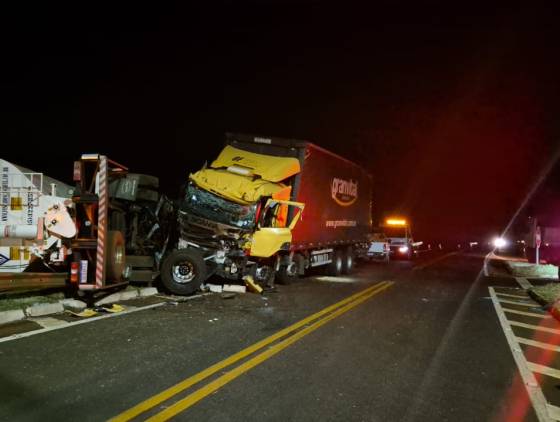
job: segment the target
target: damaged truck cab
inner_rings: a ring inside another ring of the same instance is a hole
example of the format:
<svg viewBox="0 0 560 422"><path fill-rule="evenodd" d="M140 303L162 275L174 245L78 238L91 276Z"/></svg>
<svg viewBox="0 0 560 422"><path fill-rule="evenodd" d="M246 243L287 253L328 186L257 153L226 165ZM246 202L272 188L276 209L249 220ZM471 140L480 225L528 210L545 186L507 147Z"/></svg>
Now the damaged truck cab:
<svg viewBox="0 0 560 422"><path fill-rule="evenodd" d="M162 263L161 276L164 285L172 292L178 294L192 294L213 273L227 279L252 281L265 286L275 282L286 283L312 267L325 266L331 276L349 272L353 266L354 258L367 252L367 235L371 229L370 176L359 166L310 142L275 138L264 138L247 135L228 134L226 145L214 162L190 175L177 215L179 229L175 244ZM301 221L304 209L306 216L305 221Z"/></svg>
<svg viewBox="0 0 560 422"><path fill-rule="evenodd" d="M178 214L180 231L177 247L164 261L162 269L162 279L167 288L178 294L187 294L196 290L205 279L213 274L229 279L239 280L249 275L260 284L271 284L278 269L279 253L284 252L289 253L292 236L291 232L297 223L305 204L290 201L291 186L283 183L301 171L297 158L268 156L237 149L228 144L209 168L204 168L191 175Z"/></svg>

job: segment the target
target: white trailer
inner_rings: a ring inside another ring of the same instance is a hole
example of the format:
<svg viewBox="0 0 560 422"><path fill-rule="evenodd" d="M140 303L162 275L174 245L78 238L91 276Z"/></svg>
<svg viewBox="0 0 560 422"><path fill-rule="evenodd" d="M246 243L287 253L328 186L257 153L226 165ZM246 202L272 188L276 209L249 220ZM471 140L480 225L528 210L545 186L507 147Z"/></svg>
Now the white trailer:
<svg viewBox="0 0 560 422"><path fill-rule="evenodd" d="M49 177L0 159L0 273L19 273L29 269L30 265L37 259L41 260L48 266L56 266L64 263L69 251L66 240L76 236L76 226L68 211L72 204L71 199L73 192L72 187Z"/></svg>

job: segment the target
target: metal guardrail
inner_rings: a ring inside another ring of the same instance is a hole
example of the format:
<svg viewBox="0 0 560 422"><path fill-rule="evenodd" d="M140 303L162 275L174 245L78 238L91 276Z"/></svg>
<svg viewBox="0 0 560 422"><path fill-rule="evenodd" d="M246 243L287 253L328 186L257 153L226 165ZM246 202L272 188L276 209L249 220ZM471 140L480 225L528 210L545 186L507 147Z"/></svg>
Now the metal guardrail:
<svg viewBox="0 0 560 422"><path fill-rule="evenodd" d="M44 288L50 288L65 287L67 282L68 277L68 273L39 273L24 272L20 273L0 273L0 292L4 292L8 291Z"/></svg>

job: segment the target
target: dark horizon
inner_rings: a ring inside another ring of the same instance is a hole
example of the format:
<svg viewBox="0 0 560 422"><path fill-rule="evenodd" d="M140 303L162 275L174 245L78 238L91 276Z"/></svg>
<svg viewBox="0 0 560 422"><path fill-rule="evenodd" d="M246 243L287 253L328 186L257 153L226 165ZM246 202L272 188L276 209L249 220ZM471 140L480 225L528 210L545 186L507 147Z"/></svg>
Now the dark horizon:
<svg viewBox="0 0 560 422"><path fill-rule="evenodd" d="M394 212L410 216L418 238L476 236L504 229L558 144L557 108L559 59L555 54L557 34L553 10L516 6L455 10L453 5L433 7L397 7L382 3L338 8L326 2L281 3L276 1L232 3L226 1L198 7L177 6L99 11L38 10L36 19L22 11L14 12L13 28L4 28L8 42L3 72L2 158L68 182L71 178L72 161L84 152L101 152L137 172L158 175L165 191L174 195L190 173L217 156L226 132L241 132L309 140L364 166L374 177L374 218Z"/></svg>

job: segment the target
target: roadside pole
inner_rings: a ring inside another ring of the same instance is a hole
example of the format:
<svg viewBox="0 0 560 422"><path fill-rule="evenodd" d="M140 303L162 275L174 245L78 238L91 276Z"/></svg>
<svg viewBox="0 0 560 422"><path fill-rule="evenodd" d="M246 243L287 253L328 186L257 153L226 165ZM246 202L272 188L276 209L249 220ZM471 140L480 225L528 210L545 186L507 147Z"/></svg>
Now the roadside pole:
<svg viewBox="0 0 560 422"><path fill-rule="evenodd" d="M535 232L535 236L536 256L536 265L539 265L540 263L540 256L541 236L541 231L540 226L537 226Z"/></svg>

